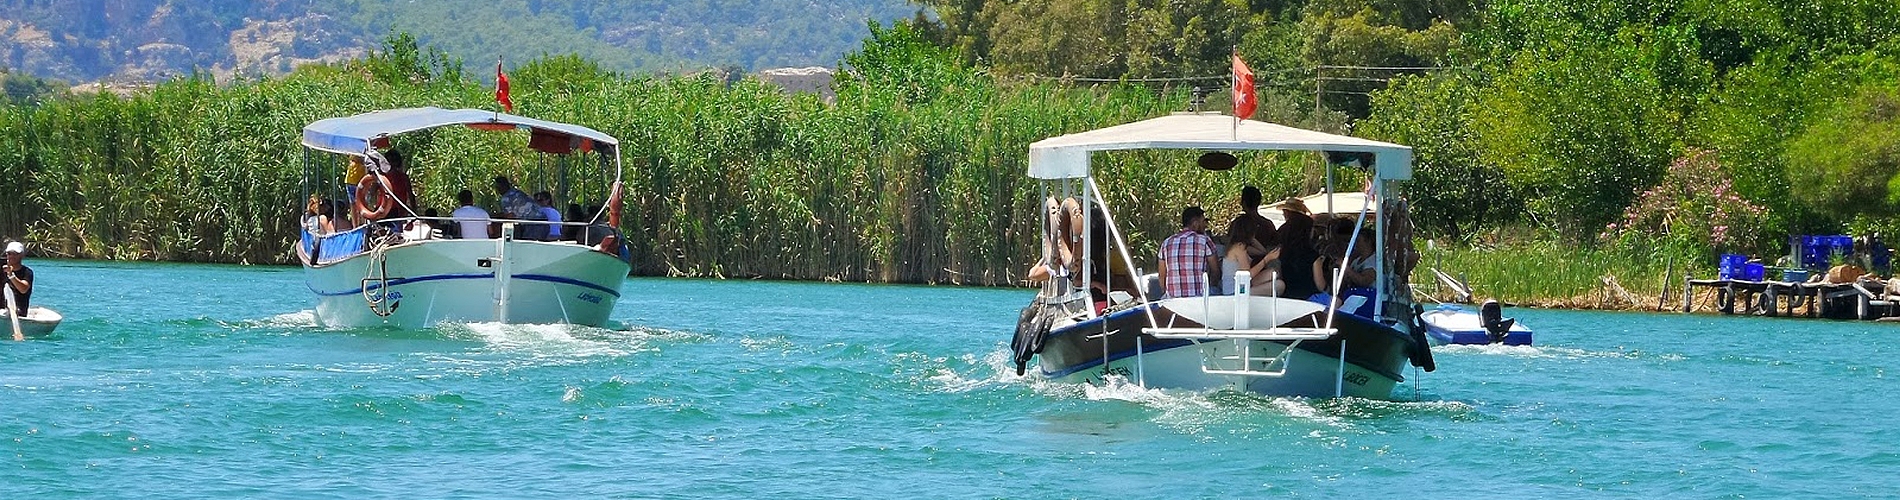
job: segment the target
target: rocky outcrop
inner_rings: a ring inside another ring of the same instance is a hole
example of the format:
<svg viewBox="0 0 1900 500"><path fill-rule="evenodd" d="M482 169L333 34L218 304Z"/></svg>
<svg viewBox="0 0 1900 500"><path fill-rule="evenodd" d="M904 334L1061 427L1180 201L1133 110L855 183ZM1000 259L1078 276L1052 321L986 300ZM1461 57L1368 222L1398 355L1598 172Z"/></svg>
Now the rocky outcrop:
<svg viewBox="0 0 1900 500"><path fill-rule="evenodd" d="M362 42L346 34L346 30L329 16L313 13L292 19L271 21L246 19L244 26L231 32L227 41L233 57L229 65L220 68L239 75L265 75L285 73L299 65L316 62L335 62L366 55Z"/></svg>
<svg viewBox="0 0 1900 500"><path fill-rule="evenodd" d="M835 76L829 68L815 66L799 68L779 68L760 71L756 75L760 80L779 86L788 92L797 93L815 93L830 101L836 97L831 85Z"/></svg>

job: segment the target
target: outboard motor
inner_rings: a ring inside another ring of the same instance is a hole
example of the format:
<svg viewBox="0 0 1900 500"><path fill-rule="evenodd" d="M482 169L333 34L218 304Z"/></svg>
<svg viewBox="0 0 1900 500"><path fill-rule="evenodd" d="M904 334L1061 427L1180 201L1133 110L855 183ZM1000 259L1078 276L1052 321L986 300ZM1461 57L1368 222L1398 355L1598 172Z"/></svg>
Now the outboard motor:
<svg viewBox="0 0 1900 500"><path fill-rule="evenodd" d="M1412 364L1423 369L1428 373L1436 370L1435 360L1431 351L1429 340L1425 333L1428 327L1423 320L1423 310L1421 305L1413 304L1410 310L1411 316L1408 321L1411 325L1411 333L1413 341L1409 355Z"/></svg>
<svg viewBox="0 0 1900 500"><path fill-rule="evenodd" d="M1495 300L1487 300L1482 305L1480 311L1481 326L1484 328L1491 343L1499 343L1503 341L1515 322L1514 318L1502 318L1502 306Z"/></svg>
<svg viewBox="0 0 1900 500"><path fill-rule="evenodd" d="M1015 364L1017 376L1025 374L1028 362L1034 355L1041 352L1049 332L1053 319L1046 311L1046 306L1039 301L1026 307L1021 311L1015 335L1012 341L1012 360Z"/></svg>

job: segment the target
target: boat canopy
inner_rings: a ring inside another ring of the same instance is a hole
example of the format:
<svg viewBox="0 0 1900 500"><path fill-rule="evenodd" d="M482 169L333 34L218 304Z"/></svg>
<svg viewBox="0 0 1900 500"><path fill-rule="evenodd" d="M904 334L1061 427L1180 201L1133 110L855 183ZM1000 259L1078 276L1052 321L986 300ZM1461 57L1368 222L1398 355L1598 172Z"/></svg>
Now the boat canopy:
<svg viewBox="0 0 1900 500"><path fill-rule="evenodd" d="M1367 193L1354 191L1330 193L1321 192L1299 197L1306 208L1307 213L1314 215L1326 214L1336 216L1353 216L1358 214L1364 209L1372 216L1377 216L1380 208L1377 198L1369 200ZM1287 202L1283 200L1259 208L1259 214L1278 224L1285 223L1283 208Z"/></svg>
<svg viewBox="0 0 1900 500"><path fill-rule="evenodd" d="M606 134L583 126L553 122L487 110L473 109L445 109L434 107L421 107L375 111L346 117L329 118L314 122L304 127L302 144L308 148L334 153L361 156L375 143L393 135L446 126L461 125L484 130L501 130L516 129L531 131L530 146L539 151L550 153L568 153L576 150L590 151L598 145L617 146L617 140Z"/></svg>
<svg viewBox="0 0 1900 500"><path fill-rule="evenodd" d="M1147 149L1183 149L1224 151L1261 150L1316 151L1335 153L1368 153L1373 155L1377 178L1384 180L1410 180L1412 167L1412 149L1407 146L1250 120L1237 121L1233 117L1216 113L1180 113L1089 131L1049 138L1031 144L1028 175L1033 178L1049 180L1088 177L1090 172L1090 152Z"/></svg>

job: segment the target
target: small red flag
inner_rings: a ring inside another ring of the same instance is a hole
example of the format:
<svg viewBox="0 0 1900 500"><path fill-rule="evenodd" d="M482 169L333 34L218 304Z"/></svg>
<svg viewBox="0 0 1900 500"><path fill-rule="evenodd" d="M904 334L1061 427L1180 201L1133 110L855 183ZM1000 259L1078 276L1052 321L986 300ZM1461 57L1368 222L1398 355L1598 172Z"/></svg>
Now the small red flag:
<svg viewBox="0 0 1900 500"><path fill-rule="evenodd" d="M495 100L503 106L504 112L508 112L512 113L512 102L510 96L510 84L503 70L502 64L499 57L496 68L496 76L497 78Z"/></svg>
<svg viewBox="0 0 1900 500"><path fill-rule="evenodd" d="M1234 108L1233 115L1238 119L1247 119L1253 114L1257 107L1255 92L1254 75L1236 51L1232 56L1233 76L1232 99Z"/></svg>

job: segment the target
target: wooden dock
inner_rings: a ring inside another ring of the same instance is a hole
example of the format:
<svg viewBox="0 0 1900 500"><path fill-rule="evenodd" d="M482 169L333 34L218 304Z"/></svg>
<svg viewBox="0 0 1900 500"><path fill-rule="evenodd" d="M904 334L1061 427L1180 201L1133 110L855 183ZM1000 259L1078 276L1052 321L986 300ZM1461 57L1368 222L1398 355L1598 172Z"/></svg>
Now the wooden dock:
<svg viewBox="0 0 1900 500"><path fill-rule="evenodd" d="M1685 277L1682 312L1694 312L1698 288L1712 289L1715 295L1716 310L1725 314L1871 320L1900 316L1899 296L1887 296L1885 282L1870 281L1842 284L1815 282L1751 281L1722 279L1700 280Z"/></svg>

